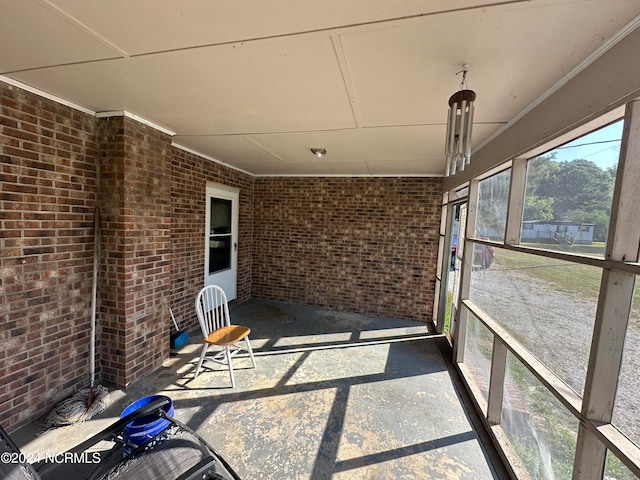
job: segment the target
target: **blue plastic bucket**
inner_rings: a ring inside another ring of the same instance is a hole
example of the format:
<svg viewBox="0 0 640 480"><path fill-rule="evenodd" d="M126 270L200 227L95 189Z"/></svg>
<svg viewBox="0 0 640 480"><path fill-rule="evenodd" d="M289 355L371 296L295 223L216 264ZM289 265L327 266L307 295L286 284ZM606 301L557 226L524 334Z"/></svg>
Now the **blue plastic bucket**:
<svg viewBox="0 0 640 480"><path fill-rule="evenodd" d="M164 430L169 425L169 421L159 417L155 414L150 414L138 418L126 425L124 431L123 439L127 442L137 446L144 444L147 440L155 436ZM162 410L170 416L173 416L174 412L173 404L170 398L162 395L153 395L138 399L123 410L120 417L122 418L140 408L145 406L158 399L167 399L168 403L163 406ZM126 444L123 448L123 454L126 456L134 449Z"/></svg>

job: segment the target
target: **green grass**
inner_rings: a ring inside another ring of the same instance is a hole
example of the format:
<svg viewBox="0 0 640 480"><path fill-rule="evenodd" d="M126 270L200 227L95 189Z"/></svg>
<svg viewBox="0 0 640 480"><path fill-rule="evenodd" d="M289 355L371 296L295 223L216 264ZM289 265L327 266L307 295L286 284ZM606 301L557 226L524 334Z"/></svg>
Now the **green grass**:
<svg viewBox="0 0 640 480"><path fill-rule="evenodd" d="M596 302L599 293L602 273L601 268L506 250L497 249L495 263L491 268L501 268L518 272L549 284L552 290L576 293ZM570 478L572 465L572 456L575 450L575 432L567 428L570 423L559 421L562 409L548 400L549 393L544 389L532 388L531 380L527 378L531 374L518 362L512 362L511 378L532 404L539 422L538 427L543 429L550 448L555 454L552 458L553 468L558 478ZM604 243L590 245L578 245L570 248L560 245L552 245L528 244L527 246L594 256L602 258ZM514 448L525 464L532 466L536 464L538 454L526 438L518 439L512 439ZM629 480L636 478L613 454L607 457L607 475L619 480ZM640 329L640 289L636 289L633 301L631 328Z"/></svg>
<svg viewBox="0 0 640 480"><path fill-rule="evenodd" d="M523 243L521 245L530 247L563 252L577 254L582 254L593 257L604 258L605 244L604 242L594 242L591 244L576 244L572 245L558 244Z"/></svg>
<svg viewBox="0 0 640 480"><path fill-rule="evenodd" d="M618 480L637 480L637 477L616 457L610 452L607 457L606 468L606 478L610 478Z"/></svg>
<svg viewBox="0 0 640 480"><path fill-rule="evenodd" d="M540 470L540 454L538 441L543 441L551 453L550 460L552 469L557 479L570 479L573 466L573 459L575 454L577 431L577 422L552 396L518 360L514 360L509 363L509 377L527 399L533 407L531 413L536 419L531 428L537 430L543 436L534 442L532 431L515 436L510 437L515 451L534 478L542 478L543 474Z"/></svg>
<svg viewBox="0 0 640 480"><path fill-rule="evenodd" d="M448 334L450 329L451 319L452 303L452 299L453 295L451 291L448 291L447 294L446 307L445 311L444 326L443 332L444 334Z"/></svg>
<svg viewBox="0 0 640 480"><path fill-rule="evenodd" d="M554 285L555 290L579 293L596 300L599 292L601 277L601 270L597 267L572 263L550 258L541 257L508 250L499 250L496 254L495 263L499 265L506 270L513 270Z"/></svg>
<svg viewBox="0 0 640 480"><path fill-rule="evenodd" d="M495 261L496 266L509 270L517 271L553 285L556 291L575 292L595 301L598 297L600 288L602 270L596 267L531 255L513 251L497 249ZM582 253L592 256L602 256L594 253L604 251L604 242L591 245L578 245L573 247L571 253ZM640 288L636 288L632 305L632 317L640 320ZM544 245L544 248L550 250L567 251L565 245ZM525 246L540 247L540 244L527 244ZM640 325L633 327L640 329Z"/></svg>

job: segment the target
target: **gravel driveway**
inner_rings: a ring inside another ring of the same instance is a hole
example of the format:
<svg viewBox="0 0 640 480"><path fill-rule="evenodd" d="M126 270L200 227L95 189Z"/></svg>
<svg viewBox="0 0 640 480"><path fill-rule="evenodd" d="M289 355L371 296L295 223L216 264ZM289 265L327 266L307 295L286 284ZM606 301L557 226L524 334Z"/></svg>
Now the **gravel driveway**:
<svg viewBox="0 0 640 480"><path fill-rule="evenodd" d="M560 287L552 289L553 285L531 276L526 269L504 269L497 261L488 270L475 270L472 275L471 299L502 325L540 360L563 379L569 386L582 395L584 387L596 308L596 300L576 291L560 291ZM636 312L631 321L625 344L625 352L614 414L614 423L635 442L640 444L640 414L638 396L640 389L640 338L640 315Z"/></svg>

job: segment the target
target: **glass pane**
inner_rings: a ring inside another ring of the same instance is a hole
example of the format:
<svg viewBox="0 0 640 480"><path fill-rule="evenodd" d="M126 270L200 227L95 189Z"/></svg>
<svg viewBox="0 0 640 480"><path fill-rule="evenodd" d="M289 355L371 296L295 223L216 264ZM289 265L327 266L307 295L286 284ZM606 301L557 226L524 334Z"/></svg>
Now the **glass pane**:
<svg viewBox="0 0 640 480"><path fill-rule="evenodd" d="M217 236L215 237L211 237L209 241L209 275L219 271L229 269L231 266L231 236Z"/></svg>
<svg viewBox="0 0 640 480"><path fill-rule="evenodd" d="M485 269L489 268L492 264L495 258L495 248L491 246L486 245L477 243L474 242L473 255L473 269Z"/></svg>
<svg viewBox="0 0 640 480"><path fill-rule="evenodd" d="M614 407L613 420L614 425L636 444L640 445L640 396L640 377L638 373L640 369L640 295L638 283L639 279L636 275L636 285L629 322L625 338L622 363L615 403Z"/></svg>
<svg viewBox="0 0 640 480"><path fill-rule="evenodd" d="M473 381L483 396L486 404L488 397L488 389L490 377L491 362L493 343L493 334L472 314L468 312L467 321L467 333L465 341L464 359L464 363L471 378L469 380Z"/></svg>
<svg viewBox="0 0 640 480"><path fill-rule="evenodd" d="M448 278L446 304L444 324L444 334L453 333L455 329L456 310L459 303L460 283L460 269L462 254L462 248L464 245L464 230L466 223L466 203L453 205L451 233L451 253Z"/></svg>
<svg viewBox="0 0 640 480"><path fill-rule="evenodd" d="M503 407L500 425L509 441L512 448L505 449L511 463L517 471L519 465L527 473L517 472L523 478L551 480L571 480L577 435L578 422L565 408L514 356L508 353L506 369Z"/></svg>
<svg viewBox="0 0 640 480"><path fill-rule="evenodd" d="M231 200L220 199L212 197L210 207L210 234L226 234L231 233L231 207L232 203Z"/></svg>
<svg viewBox="0 0 640 480"><path fill-rule="evenodd" d="M619 121L530 160L527 169L527 181L520 243L542 248L559 250L599 257L604 256L604 248L607 235L623 122Z"/></svg>
<svg viewBox="0 0 640 480"><path fill-rule="evenodd" d="M456 191L455 194L454 198L457 199L459 199L468 196L468 187L465 187L461 189Z"/></svg>
<svg viewBox="0 0 640 480"><path fill-rule="evenodd" d="M496 248L494 252L494 258L488 269L474 268L471 274L470 298L523 345L578 393L583 392L602 270L598 268ZM475 257L479 254L478 243L474 247ZM482 260L474 260L474 264L479 265Z"/></svg>
<svg viewBox="0 0 640 480"><path fill-rule="evenodd" d="M494 240L502 242L504 241L510 180L510 170L506 170L502 172L479 182L478 211L476 225L476 237Z"/></svg>
<svg viewBox="0 0 640 480"><path fill-rule="evenodd" d="M609 451L607 453L607 460L606 465L605 474L603 478L606 480L637 480L638 477L631 472L614 454Z"/></svg>

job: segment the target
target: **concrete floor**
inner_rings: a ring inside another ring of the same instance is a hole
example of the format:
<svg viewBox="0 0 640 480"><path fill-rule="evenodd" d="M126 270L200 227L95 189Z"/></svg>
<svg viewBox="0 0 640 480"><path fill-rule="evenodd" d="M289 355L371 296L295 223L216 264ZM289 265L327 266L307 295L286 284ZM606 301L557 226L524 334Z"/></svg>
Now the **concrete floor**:
<svg viewBox="0 0 640 480"><path fill-rule="evenodd" d="M438 348L443 338L429 333L426 326L415 322L365 316L268 301L252 300L231 311L233 323L249 326L257 364L253 370L247 356L234 358L237 389L231 390L228 373L223 366L206 369L193 381L192 376L200 349L196 332L192 333L189 343L153 374L126 389L111 392L109 410L84 424L61 428L37 436L38 424L28 425L11 436L26 454L60 453L89 437L114 421L124 407L142 396L161 393L173 399L176 417L194 429L219 451L243 479L503 479L507 477L484 433L473 428L475 415L463 405L455 375Z"/></svg>

